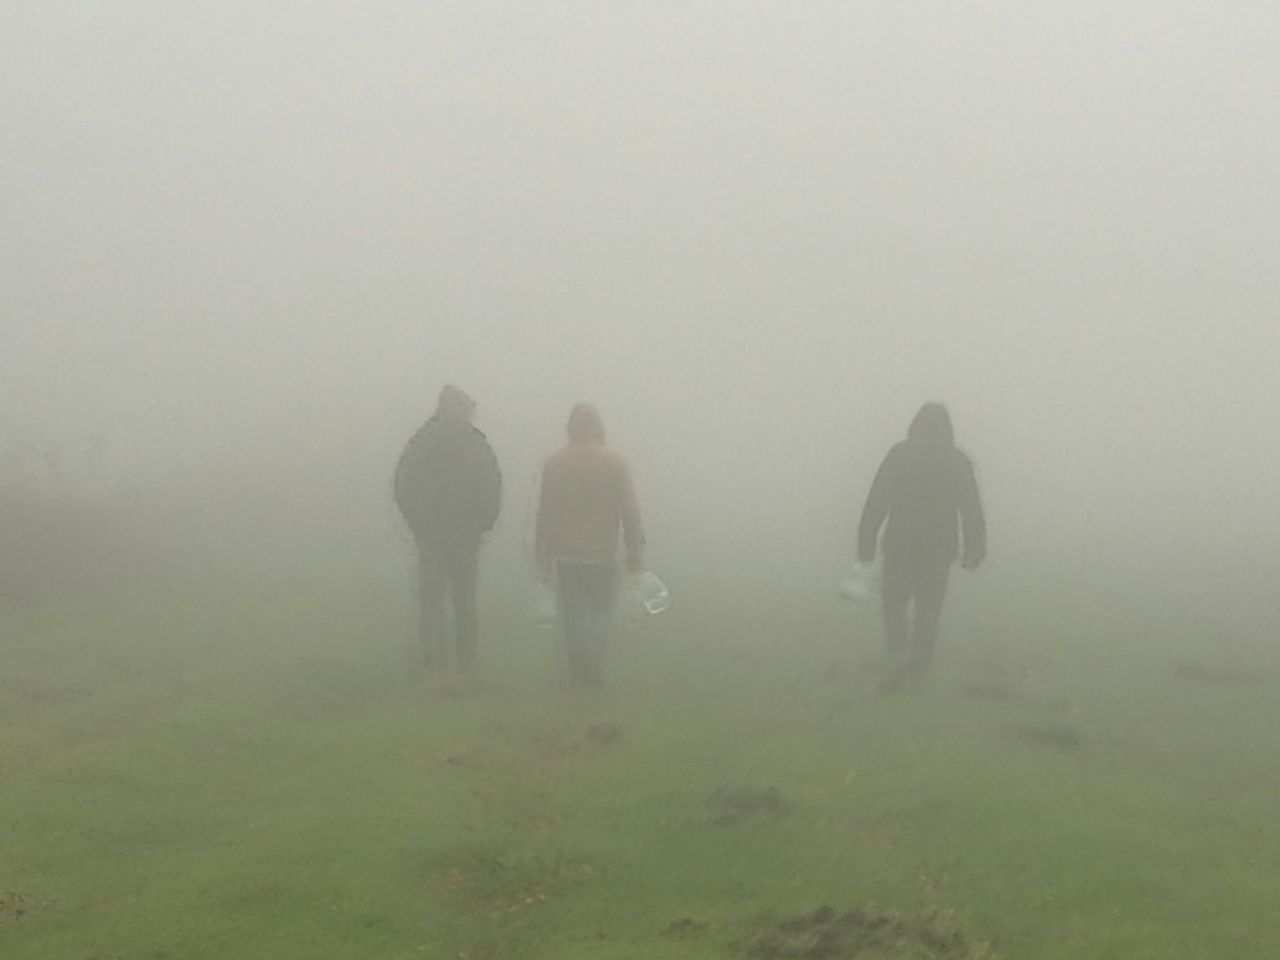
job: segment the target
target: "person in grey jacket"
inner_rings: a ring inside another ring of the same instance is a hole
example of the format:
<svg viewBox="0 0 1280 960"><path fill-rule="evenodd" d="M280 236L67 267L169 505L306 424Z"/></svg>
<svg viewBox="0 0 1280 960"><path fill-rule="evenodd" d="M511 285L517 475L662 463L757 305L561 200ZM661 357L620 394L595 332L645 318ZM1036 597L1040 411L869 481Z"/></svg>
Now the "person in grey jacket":
<svg viewBox="0 0 1280 960"><path fill-rule="evenodd" d="M452 385L443 388L435 414L411 437L394 469L394 499L415 539L418 554L419 632L423 655L429 665L438 658L447 663L447 650L438 627L445 593L451 595L456 632L455 647L457 664L468 671L475 665L478 639L477 582L479 547L484 536L494 528L500 511L502 476L495 456L484 434L474 427L475 401L462 390Z"/></svg>
<svg viewBox="0 0 1280 960"><path fill-rule="evenodd" d="M889 672L884 687L895 691L905 683L917 689L922 684L932 659L950 567L959 554L965 570L976 570L986 557L986 524L972 463L955 445L951 420L945 406L929 402L920 409L910 426L907 439L891 449L880 466L864 506L859 527L859 560L867 565L875 559L881 527L888 520L880 546L884 555L882 593ZM908 605L914 606L908 639Z"/></svg>

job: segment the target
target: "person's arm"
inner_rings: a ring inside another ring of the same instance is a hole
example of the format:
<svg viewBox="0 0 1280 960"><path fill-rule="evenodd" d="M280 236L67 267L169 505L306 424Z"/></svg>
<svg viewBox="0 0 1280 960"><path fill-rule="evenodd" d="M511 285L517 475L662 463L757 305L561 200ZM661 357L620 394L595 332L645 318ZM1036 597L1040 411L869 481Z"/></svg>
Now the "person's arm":
<svg viewBox="0 0 1280 960"><path fill-rule="evenodd" d="M541 479L535 526L535 561L540 573L545 577L550 574L554 548L552 526L554 521L553 514L552 497L554 493L552 477L548 465L543 468Z"/></svg>
<svg viewBox="0 0 1280 960"><path fill-rule="evenodd" d="M643 569L645 540L638 502L630 469L624 461L620 461L621 471L620 479L621 487L620 516L623 534L627 571L631 573L639 572Z"/></svg>
<svg viewBox="0 0 1280 960"><path fill-rule="evenodd" d="M958 503L963 539L962 565L965 569L974 570L985 560L987 547L987 537L985 517L972 463L967 456L962 455L961 484Z"/></svg>
<svg viewBox="0 0 1280 960"><path fill-rule="evenodd" d="M501 509L502 479L501 471L496 456L487 440L480 437L478 455L480 459L476 494L478 510L478 521L481 533L489 533L495 526Z"/></svg>
<svg viewBox="0 0 1280 960"><path fill-rule="evenodd" d="M873 562L876 556L879 533L890 508L892 493L895 456L892 449L882 462L876 474L864 505L859 525L858 536L858 557L860 562L867 564Z"/></svg>
<svg viewBox="0 0 1280 960"><path fill-rule="evenodd" d="M415 518L417 498L414 487L419 481L415 474L421 472L417 468L421 458L419 434L415 434L405 446L397 462L393 477L393 495L395 503L403 516L412 524Z"/></svg>

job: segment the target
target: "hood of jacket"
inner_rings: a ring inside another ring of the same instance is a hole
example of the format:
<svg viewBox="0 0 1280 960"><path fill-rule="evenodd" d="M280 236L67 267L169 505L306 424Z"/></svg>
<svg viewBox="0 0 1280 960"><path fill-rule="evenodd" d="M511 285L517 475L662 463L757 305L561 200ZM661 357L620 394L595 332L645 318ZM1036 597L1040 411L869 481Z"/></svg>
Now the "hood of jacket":
<svg viewBox="0 0 1280 960"><path fill-rule="evenodd" d="M579 401L573 408L568 419L567 428L568 439L572 443L598 444L603 445L605 441L605 430L603 421L597 409L591 404Z"/></svg>
<svg viewBox="0 0 1280 960"><path fill-rule="evenodd" d="M950 416L946 408L940 403L930 402L922 406L913 419L908 431L908 442L931 448L946 449L954 446L954 433Z"/></svg>

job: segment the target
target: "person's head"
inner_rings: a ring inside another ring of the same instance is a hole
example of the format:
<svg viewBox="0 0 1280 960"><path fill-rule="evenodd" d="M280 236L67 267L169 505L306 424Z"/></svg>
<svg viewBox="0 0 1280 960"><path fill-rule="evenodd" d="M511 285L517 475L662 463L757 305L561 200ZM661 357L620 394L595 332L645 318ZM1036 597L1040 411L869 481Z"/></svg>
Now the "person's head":
<svg viewBox="0 0 1280 960"><path fill-rule="evenodd" d="M951 419L946 407L939 403L930 402L923 405L915 416L909 428L908 439L914 442L937 446L954 446L954 437Z"/></svg>
<svg viewBox="0 0 1280 960"><path fill-rule="evenodd" d="M444 419L467 423L471 423L475 415L476 404L473 398L460 388L454 385L446 385L440 393L436 412L436 416Z"/></svg>
<svg viewBox="0 0 1280 960"><path fill-rule="evenodd" d="M598 410L591 404L584 402L578 402L573 408L570 414L567 426L568 439L573 443L586 443L605 444L605 432L603 422Z"/></svg>

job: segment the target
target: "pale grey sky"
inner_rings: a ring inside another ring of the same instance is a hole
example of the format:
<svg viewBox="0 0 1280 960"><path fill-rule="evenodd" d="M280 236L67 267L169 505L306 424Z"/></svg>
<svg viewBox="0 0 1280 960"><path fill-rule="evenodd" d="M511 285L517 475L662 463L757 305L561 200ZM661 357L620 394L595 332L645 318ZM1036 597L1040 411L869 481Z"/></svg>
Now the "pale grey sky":
<svg viewBox="0 0 1280 960"><path fill-rule="evenodd" d="M0 3L0 425L21 437L104 435L148 470L215 457L369 457L372 477L449 379L470 387L512 476L531 476L576 398L596 399L668 521L776 526L803 536L832 525L836 505L855 511L875 463L923 399L947 400L983 474L997 531L1051 529L1076 536L1094 514L1176 540L1273 543L1280 526L1276 304L1280 299L1280 6L1269 2L556 3L115 2L72 4Z"/></svg>

